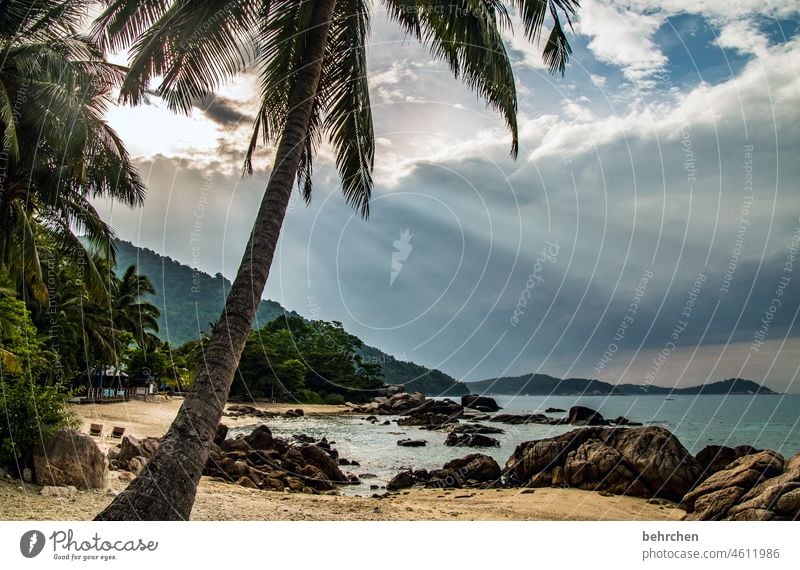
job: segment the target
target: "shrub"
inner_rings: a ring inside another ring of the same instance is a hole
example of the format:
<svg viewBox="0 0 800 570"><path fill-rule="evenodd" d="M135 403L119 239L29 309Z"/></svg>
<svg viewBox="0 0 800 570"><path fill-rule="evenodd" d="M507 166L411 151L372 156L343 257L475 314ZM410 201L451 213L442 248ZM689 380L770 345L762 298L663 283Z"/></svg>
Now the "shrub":
<svg viewBox="0 0 800 570"><path fill-rule="evenodd" d="M294 397L296 398L298 402L306 404L324 404L325 402L322 396L315 392L307 389L303 389L298 391L294 393Z"/></svg>
<svg viewBox="0 0 800 570"><path fill-rule="evenodd" d="M340 394L327 394L323 396L324 403L330 405L343 405L346 401L344 396Z"/></svg>
<svg viewBox="0 0 800 570"><path fill-rule="evenodd" d="M23 467L29 464L34 450L45 442L59 429L65 427L78 428L78 421L66 405L70 394L62 385L41 386L23 379L7 379L0 380L0 446L0 463L14 469L18 466Z"/></svg>

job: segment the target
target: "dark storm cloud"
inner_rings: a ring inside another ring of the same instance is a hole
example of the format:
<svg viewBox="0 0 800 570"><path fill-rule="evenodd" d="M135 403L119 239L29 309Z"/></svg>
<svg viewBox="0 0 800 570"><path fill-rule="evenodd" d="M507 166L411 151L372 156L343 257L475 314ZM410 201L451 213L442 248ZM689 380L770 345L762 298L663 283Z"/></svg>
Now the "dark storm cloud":
<svg viewBox="0 0 800 570"><path fill-rule="evenodd" d="M197 103L197 107L210 119L220 125L225 126L234 126L243 123L251 124L254 120L254 117L242 112L239 104L235 101L218 96L214 96L203 99Z"/></svg>

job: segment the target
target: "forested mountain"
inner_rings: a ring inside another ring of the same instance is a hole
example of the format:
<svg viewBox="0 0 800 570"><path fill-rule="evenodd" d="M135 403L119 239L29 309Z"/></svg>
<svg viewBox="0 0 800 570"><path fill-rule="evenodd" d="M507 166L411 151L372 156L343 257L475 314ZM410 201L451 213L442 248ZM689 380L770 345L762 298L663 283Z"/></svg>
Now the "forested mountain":
<svg viewBox="0 0 800 570"><path fill-rule="evenodd" d="M176 346L198 338L201 332L209 332L211 323L218 318L224 304L225 296L231 284L221 273L214 276L197 270L147 248L140 248L126 241L117 241L117 271L124 271L129 265L137 265L140 273L148 276L155 286L156 295L150 297L161 313L158 321L160 337ZM468 393L464 385L445 373L411 362L402 361L376 348L364 345L356 351L363 357L366 364L380 364L384 382L391 384L405 384L408 391L420 391L428 395L458 395ZM294 311L288 311L278 303L270 300L262 300L253 328L260 328L276 318L285 315L299 317Z"/></svg>
<svg viewBox="0 0 800 570"><path fill-rule="evenodd" d="M219 273L214 276L182 264L177 261L146 248L139 248L128 242L116 241L117 271L121 272L131 265L137 265L140 274L147 275L155 286L156 294L150 297L152 303L156 305L161 313L158 321L160 338L176 346L198 338L202 332L210 332L210 324L218 319L231 283ZM270 300L262 300L258 310L254 327L259 327L288 312L279 304Z"/></svg>

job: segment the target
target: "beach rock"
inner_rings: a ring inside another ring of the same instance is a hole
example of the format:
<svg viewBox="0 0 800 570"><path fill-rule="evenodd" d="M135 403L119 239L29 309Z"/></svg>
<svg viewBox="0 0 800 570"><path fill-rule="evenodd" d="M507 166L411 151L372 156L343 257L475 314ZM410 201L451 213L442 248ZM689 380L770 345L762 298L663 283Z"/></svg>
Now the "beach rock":
<svg viewBox="0 0 800 570"><path fill-rule="evenodd" d="M80 489L105 488L108 475L108 459L91 436L83 434L65 428L58 431L47 443L45 447L34 453L33 458L36 483L45 486L68 486L72 485Z"/></svg>
<svg viewBox="0 0 800 570"><path fill-rule="evenodd" d="M121 465L126 465L133 457L141 457L148 461L156 452L160 443L158 438L148 437L140 440L130 435L126 435L122 439L120 444L119 453L116 459Z"/></svg>
<svg viewBox="0 0 800 570"><path fill-rule="evenodd" d="M397 441L397 446L410 447L422 447L427 445L427 440L403 439Z"/></svg>
<svg viewBox="0 0 800 570"><path fill-rule="evenodd" d="M319 469L312 465L306 465L299 470L299 474L303 477L306 486L317 491L328 491L336 489L333 482ZM342 480L344 480L344 475L342 475Z"/></svg>
<svg viewBox="0 0 800 570"><path fill-rule="evenodd" d="M342 472L337 464L326 451L315 445L309 445L300 448L300 452L306 463L311 465L320 470L330 482L346 482L347 478Z"/></svg>
<svg viewBox="0 0 800 570"><path fill-rule="evenodd" d="M144 469L148 460L145 458L140 456L136 456L128 460L127 465L128 470L138 476Z"/></svg>
<svg viewBox="0 0 800 570"><path fill-rule="evenodd" d="M498 414L492 417L490 421L512 425L540 424L551 425L556 425L564 422L561 420L547 417L542 414L505 414Z"/></svg>
<svg viewBox="0 0 800 570"><path fill-rule="evenodd" d="M213 442L218 446L224 442L227 437L228 432L229 428L225 424L219 423L216 429L216 433Z"/></svg>
<svg viewBox="0 0 800 570"><path fill-rule="evenodd" d="M797 520L800 514L800 453L786 462L780 454L767 450L743 456L733 462L726 468L710 476L684 497L682 506L687 510L684 520Z"/></svg>
<svg viewBox="0 0 800 570"><path fill-rule="evenodd" d="M791 516L792 520L797 520L798 516L800 513L800 487L791 490L780 496L776 502L776 509L781 512Z"/></svg>
<svg viewBox="0 0 800 570"><path fill-rule="evenodd" d="M429 478L429 474L427 470L425 469L417 469L413 471L413 475L418 481L422 482L426 482Z"/></svg>
<svg viewBox="0 0 800 570"><path fill-rule="evenodd" d="M457 418L450 415L430 412L424 412L400 418L396 421L398 426L420 426L429 429L440 429L444 426L458 422Z"/></svg>
<svg viewBox="0 0 800 570"><path fill-rule="evenodd" d="M248 476L243 476L236 481L236 484L245 488L254 489L258 489L258 487Z"/></svg>
<svg viewBox="0 0 800 570"><path fill-rule="evenodd" d="M254 450L264 450L269 449L272 447L274 439L270 429L266 425L262 424L256 427L251 433L244 437L244 441Z"/></svg>
<svg viewBox="0 0 800 570"><path fill-rule="evenodd" d="M701 480L715 473L724 469L734 461L737 457L736 451L731 447L715 445L709 445L700 450L695 456L695 458L700 466L702 471Z"/></svg>
<svg viewBox="0 0 800 570"><path fill-rule="evenodd" d="M464 407L457 403L449 399L438 400L428 399L420 405L405 412L406 415L435 414L439 414L454 418L460 417L464 411Z"/></svg>
<svg viewBox="0 0 800 570"><path fill-rule="evenodd" d="M646 498L659 497L678 501L694 486L700 473L700 465L668 430L654 426L627 429L594 427L579 429L551 438L520 443L505 465L504 474L510 484L516 486L538 486L567 484L590 490L602 490Z"/></svg>
<svg viewBox="0 0 800 570"><path fill-rule="evenodd" d="M297 492L301 491L305 486L304 482L300 478L294 477L287 477L286 480L287 485L291 491Z"/></svg>
<svg viewBox="0 0 800 570"><path fill-rule="evenodd" d="M416 408L423 404L426 400L424 395L418 392L412 394L406 393L399 393L392 396L379 407L384 413L388 412L394 414L401 414L405 412Z"/></svg>
<svg viewBox="0 0 800 570"><path fill-rule="evenodd" d="M74 486L63 487L65 486L45 486L40 490L39 494L46 497L55 498L70 498L77 492L77 488Z"/></svg>
<svg viewBox="0 0 800 570"><path fill-rule="evenodd" d="M236 451L248 452L252 450L250 445L242 435L232 438L225 439L219 446L222 452L228 453Z"/></svg>
<svg viewBox="0 0 800 570"><path fill-rule="evenodd" d="M229 406L223 413L224 416L233 418L244 417L255 417L264 419L278 417L279 414L258 409L253 406L241 404L234 404Z"/></svg>
<svg viewBox="0 0 800 570"><path fill-rule="evenodd" d="M452 470L458 473L462 480L474 480L481 483L492 483L498 481L501 476L501 469L499 465L492 457L482 454L471 454L462 458L449 461L443 467L444 470Z"/></svg>
<svg viewBox="0 0 800 570"><path fill-rule="evenodd" d="M287 410L284 414L284 417L290 418L294 418L303 417L305 414L303 409L299 408L295 409L291 409Z"/></svg>
<svg viewBox="0 0 800 570"><path fill-rule="evenodd" d="M574 406L569 409L567 423L574 425L583 425L594 426L605 425L606 421L600 413L590 408L583 406Z"/></svg>
<svg viewBox="0 0 800 570"><path fill-rule="evenodd" d="M387 490L392 491L404 489L412 487L417 481L412 472L410 471L401 471L388 482L386 486Z"/></svg>
<svg viewBox="0 0 800 570"><path fill-rule="evenodd" d="M625 426L639 426L643 425L642 423L629 420L629 419L623 416L619 416L612 419L606 420L606 425Z"/></svg>
<svg viewBox="0 0 800 570"><path fill-rule="evenodd" d="M749 455L758 453L761 451L749 445L739 445L734 448L735 453L737 458L742 457Z"/></svg>
<svg viewBox="0 0 800 570"><path fill-rule="evenodd" d="M483 412L491 413L496 412L502 409L493 398L474 394L470 394L461 396L461 406L465 408L469 408Z"/></svg>
<svg viewBox="0 0 800 570"><path fill-rule="evenodd" d="M545 411L545 413L564 413L567 411L565 410L560 408L548 407Z"/></svg>
<svg viewBox="0 0 800 570"><path fill-rule="evenodd" d="M485 435L479 434L465 433L461 434L453 432L448 434L444 444L448 446L467 447L500 447L500 442L496 439Z"/></svg>
<svg viewBox="0 0 800 570"><path fill-rule="evenodd" d="M472 424L460 424L454 425L449 429L450 433L465 434L501 434L505 433L503 429L497 427L471 423Z"/></svg>
<svg viewBox="0 0 800 570"><path fill-rule="evenodd" d="M405 392L405 386L401 384L387 384L380 388L375 390L376 398L389 398L394 395L401 394Z"/></svg>
<svg viewBox="0 0 800 570"><path fill-rule="evenodd" d="M449 469L438 469L436 470L431 470L427 481L425 482L425 486L431 488L461 488L465 482L457 470Z"/></svg>

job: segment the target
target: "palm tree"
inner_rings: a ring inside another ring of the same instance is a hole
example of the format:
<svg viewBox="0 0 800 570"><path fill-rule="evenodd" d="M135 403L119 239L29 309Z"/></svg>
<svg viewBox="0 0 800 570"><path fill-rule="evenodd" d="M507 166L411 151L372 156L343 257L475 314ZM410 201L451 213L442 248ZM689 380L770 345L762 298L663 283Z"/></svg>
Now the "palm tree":
<svg viewBox="0 0 800 570"><path fill-rule="evenodd" d="M79 32L89 1L26 0L2 3L0 11L0 175L0 266L18 283L23 281L28 294L40 302L47 303L47 289L42 278L40 253L37 247L42 234L55 243L62 254L85 266L87 281L97 294L102 294L103 284L91 256L74 232L82 232L93 244L108 248L114 233L101 219L89 199L101 196L109 197L132 207L143 202L145 189L121 140L103 117L113 89L122 83L126 69L105 62L102 53L89 37Z"/></svg>
<svg viewBox="0 0 800 570"><path fill-rule="evenodd" d="M148 81L158 75L164 78L157 91L173 109L184 111L248 65L255 65L261 76L261 105L245 163L247 171L259 140L277 144L275 163L238 271L192 387L157 452L141 475L96 518L103 520L148 519L188 519L196 490L252 321L265 286L292 189L296 180L305 199L310 199L313 155L325 135L335 149L344 198L366 218L371 194L374 144L365 52L372 6L368 0L275 0L268 2L210 0L200 4L186 0L115 0L97 19L94 33L103 47L112 51L131 47L131 66L122 88L122 100L138 103ZM499 0L382 0L389 16L409 34L428 46L434 57L447 63L453 73L502 114L512 135L511 154L517 155L516 94L512 70L499 29L510 22L505 8ZM525 33L532 41L538 38L549 13L553 26L544 47L544 58L552 71L563 71L571 52L560 19L571 22L578 0L516 0L512 2L525 24Z"/></svg>
<svg viewBox="0 0 800 570"><path fill-rule="evenodd" d="M156 306L146 300L146 295L156 295L156 290L148 276L138 274L136 265L130 265L120 278L111 272L111 318L114 328L130 333L137 345L147 352L156 350L161 346L161 341L156 335L159 329L157 322L160 312Z"/></svg>

